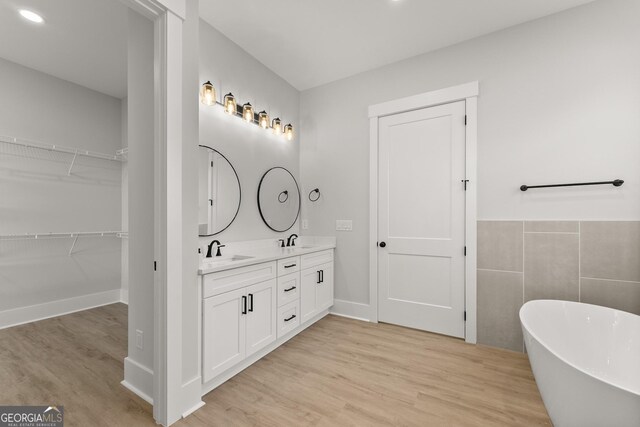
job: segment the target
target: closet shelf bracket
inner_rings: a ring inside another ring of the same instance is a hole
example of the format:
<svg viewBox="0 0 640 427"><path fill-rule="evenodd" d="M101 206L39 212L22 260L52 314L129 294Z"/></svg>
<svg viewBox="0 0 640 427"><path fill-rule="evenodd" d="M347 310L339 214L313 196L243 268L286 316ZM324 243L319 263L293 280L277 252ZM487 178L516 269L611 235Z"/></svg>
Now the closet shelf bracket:
<svg viewBox="0 0 640 427"><path fill-rule="evenodd" d="M71 256L75 247L76 244L79 236L77 234L74 239L68 254L68 256Z"/></svg>
<svg viewBox="0 0 640 427"><path fill-rule="evenodd" d="M68 176L71 176L71 173L76 160L78 154L78 150L76 149L69 168L68 172Z"/></svg>

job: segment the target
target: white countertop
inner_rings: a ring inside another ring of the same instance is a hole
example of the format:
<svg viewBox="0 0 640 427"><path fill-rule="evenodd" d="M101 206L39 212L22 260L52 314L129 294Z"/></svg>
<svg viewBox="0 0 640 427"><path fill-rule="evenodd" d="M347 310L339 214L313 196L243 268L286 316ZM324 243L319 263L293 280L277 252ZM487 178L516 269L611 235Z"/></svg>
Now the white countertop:
<svg viewBox="0 0 640 427"><path fill-rule="evenodd" d="M296 246L281 248L266 248L262 247L250 248L245 248L241 250L225 252L223 247L223 256L219 257L204 258L198 270L198 275L203 275L226 270L282 259L335 248L337 244L333 243L309 244L303 244L300 246ZM234 257L241 258L243 259L234 259Z"/></svg>

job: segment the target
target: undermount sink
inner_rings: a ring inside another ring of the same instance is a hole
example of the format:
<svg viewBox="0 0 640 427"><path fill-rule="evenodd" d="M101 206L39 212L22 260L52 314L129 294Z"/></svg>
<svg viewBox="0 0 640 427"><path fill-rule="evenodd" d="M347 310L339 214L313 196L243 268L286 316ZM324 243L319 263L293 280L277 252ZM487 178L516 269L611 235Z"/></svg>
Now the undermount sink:
<svg viewBox="0 0 640 427"><path fill-rule="evenodd" d="M203 267L211 267L223 264L226 264L235 262L242 261L254 258L253 256L237 255L233 255L208 258L203 261Z"/></svg>

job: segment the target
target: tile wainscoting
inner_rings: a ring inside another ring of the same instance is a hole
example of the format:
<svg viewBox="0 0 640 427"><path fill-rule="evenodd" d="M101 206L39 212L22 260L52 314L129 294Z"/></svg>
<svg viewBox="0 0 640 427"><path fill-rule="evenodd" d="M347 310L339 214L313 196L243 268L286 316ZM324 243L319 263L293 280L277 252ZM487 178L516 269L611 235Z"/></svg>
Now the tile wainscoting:
<svg viewBox="0 0 640 427"><path fill-rule="evenodd" d="M611 307L640 315L640 221L478 221L478 343L523 352L524 346L518 312L524 302L535 299L559 299L577 301Z"/></svg>

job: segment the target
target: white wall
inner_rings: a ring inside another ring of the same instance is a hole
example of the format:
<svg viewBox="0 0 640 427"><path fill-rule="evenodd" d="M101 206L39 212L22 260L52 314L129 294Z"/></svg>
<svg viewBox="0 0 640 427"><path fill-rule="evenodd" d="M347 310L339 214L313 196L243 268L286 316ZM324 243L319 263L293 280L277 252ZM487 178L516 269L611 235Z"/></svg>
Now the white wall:
<svg viewBox="0 0 640 427"><path fill-rule="evenodd" d="M66 175L73 155L26 148L0 143L0 234L95 231L119 231L121 227L121 163L80 157L76 161L71 176ZM5 60L0 59L0 134L62 146L114 154L121 144L120 100ZM0 241L0 311L113 290L120 289L120 239L114 237L104 238L88 237L79 239L72 255L67 256L73 239Z"/></svg>
<svg viewBox="0 0 640 427"><path fill-rule="evenodd" d="M476 80L480 81L478 164L478 219L640 219L640 143L640 27L637 23L640 12L640 2L632 0L603 0L438 51L420 56L303 92L301 96L301 169L304 192L319 186L323 195L319 203L304 202L303 218L309 218L309 235L337 235L336 272L336 298L365 304L369 302L368 281L369 124L366 111L369 105ZM624 186L615 190L611 187L519 192L520 184L604 180L625 178ZM349 233L334 232L336 219L354 219L354 231Z"/></svg>
<svg viewBox="0 0 640 427"><path fill-rule="evenodd" d="M130 9L129 14L128 72L128 99L127 97L129 159L127 164L128 174L129 269L128 356L125 360L125 382L148 396L153 396L154 304L154 108L154 43L153 23ZM142 349L136 345L136 333L139 329L143 334Z"/></svg>
<svg viewBox="0 0 640 427"><path fill-rule="evenodd" d="M287 168L298 180L299 176L299 144L297 136L293 141L288 141L283 137L278 137L258 127L226 114L220 106L207 106L200 104L200 143L217 149L233 164L240 178L242 190L241 208L235 221L229 228L215 237L223 242L260 239L285 236L298 231L298 223L286 233L275 233L262 222L257 205L257 189L262 176L270 167L279 166ZM281 117L283 124L292 123L297 132L299 128L299 92L219 32L202 20L200 26L200 85L209 79L217 89L219 98L232 91L239 104L250 102L258 112L264 108L272 117ZM210 242L213 238L202 238L201 244Z"/></svg>

